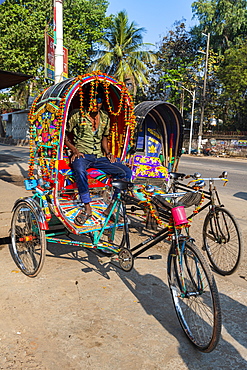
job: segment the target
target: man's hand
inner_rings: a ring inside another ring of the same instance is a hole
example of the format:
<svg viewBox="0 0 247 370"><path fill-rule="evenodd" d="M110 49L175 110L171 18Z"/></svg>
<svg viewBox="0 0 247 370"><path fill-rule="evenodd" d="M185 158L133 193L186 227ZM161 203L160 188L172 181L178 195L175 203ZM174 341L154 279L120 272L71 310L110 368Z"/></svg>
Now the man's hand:
<svg viewBox="0 0 247 370"><path fill-rule="evenodd" d="M81 157L84 158L84 154L79 151L70 141L66 133L65 136L65 141L64 139L65 144L70 150L72 154L71 158L71 162L72 162L77 158Z"/></svg>
<svg viewBox="0 0 247 370"><path fill-rule="evenodd" d="M85 157L83 153L79 152L79 150L75 148L72 150L71 162L72 162L77 158L81 157L83 158Z"/></svg>
<svg viewBox="0 0 247 370"><path fill-rule="evenodd" d="M115 157L112 153L108 153L106 156L109 160L111 163L115 163L116 162L116 158Z"/></svg>

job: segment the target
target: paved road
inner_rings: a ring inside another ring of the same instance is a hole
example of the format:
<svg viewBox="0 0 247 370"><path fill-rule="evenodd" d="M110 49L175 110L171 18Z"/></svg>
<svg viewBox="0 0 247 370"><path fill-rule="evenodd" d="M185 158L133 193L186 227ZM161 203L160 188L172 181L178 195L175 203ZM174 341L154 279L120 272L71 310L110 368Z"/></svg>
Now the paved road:
<svg viewBox="0 0 247 370"><path fill-rule="evenodd" d="M246 321L247 289L247 274L246 263L231 277L215 276L220 294L223 317L222 337L216 350L209 354L203 354L196 351L183 335L174 312L167 283L166 270L167 243L162 243L152 253L159 254L164 258L156 260L142 258L136 259L134 269L129 273L122 272L113 265L102 263L93 252L56 245L49 245L45 265L39 276L34 279L29 279L17 270L6 246L2 245L0 251L0 292L1 298L0 315L1 319L0 344L1 355L0 362L0 369L26 369L53 370L67 369L78 370L84 369L135 370L212 369L247 369L247 325ZM27 169L27 148L7 147L0 146L0 213L0 230L7 229L11 215L11 207L16 199L29 193L21 185L20 179ZM246 209L242 200L233 197L228 206L233 212L238 207L238 216L242 225L246 225ZM199 236L202 219L199 215L193 226L195 234ZM131 233L132 244L139 240L139 235ZM19 158L18 162L12 160L9 156ZM224 201L229 199L226 194L222 194ZM246 226L243 233L246 241ZM182 158L181 167L185 164ZM148 256L149 252L141 257Z"/></svg>
<svg viewBox="0 0 247 370"><path fill-rule="evenodd" d="M219 186L220 191L227 195L229 198L233 197L237 199L242 199L247 200L247 159L220 158L214 157L202 157L183 155L181 158L179 165L179 172L192 173L197 172L201 173L203 177L217 177L224 171L228 171L228 177L229 181L226 187L222 188L221 183Z"/></svg>

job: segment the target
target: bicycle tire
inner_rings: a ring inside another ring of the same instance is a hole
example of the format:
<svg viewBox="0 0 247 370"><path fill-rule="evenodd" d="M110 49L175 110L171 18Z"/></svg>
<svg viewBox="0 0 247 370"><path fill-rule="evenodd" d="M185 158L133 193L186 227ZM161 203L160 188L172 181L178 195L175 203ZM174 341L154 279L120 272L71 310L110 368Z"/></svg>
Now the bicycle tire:
<svg viewBox="0 0 247 370"><path fill-rule="evenodd" d="M37 212L33 206L22 200L17 206L14 211L11 223L11 243L9 247L12 258L20 270L29 277L36 277L42 268L44 263L46 250L46 240L45 231L40 229Z"/></svg>
<svg viewBox="0 0 247 370"><path fill-rule="evenodd" d="M226 209L222 207L216 207L212 210L210 210L205 219L203 226L203 245L213 269L221 275L229 275L235 272L240 263L244 247L242 236L239 226L234 216Z"/></svg>
<svg viewBox="0 0 247 370"><path fill-rule="evenodd" d="M221 312L217 287L211 270L202 254L196 246L190 242L186 242L184 247L183 256L183 269L184 285L182 283L180 271L180 266L178 262L178 257L173 246L170 249L168 257L168 280L173 302L178 319L185 334L195 347L199 350L207 353L212 351L216 346L220 338L221 328ZM183 290L183 286L186 286L186 291Z"/></svg>

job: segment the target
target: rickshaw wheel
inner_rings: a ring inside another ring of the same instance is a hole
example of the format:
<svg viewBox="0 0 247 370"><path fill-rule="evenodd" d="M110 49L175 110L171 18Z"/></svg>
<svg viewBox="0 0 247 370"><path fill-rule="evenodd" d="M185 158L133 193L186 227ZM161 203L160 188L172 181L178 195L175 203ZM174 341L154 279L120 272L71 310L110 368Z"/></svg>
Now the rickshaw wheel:
<svg viewBox="0 0 247 370"><path fill-rule="evenodd" d="M123 271L129 272L133 267L134 263L134 259L132 254L130 250L126 248L122 248L118 254L119 264Z"/></svg>
<svg viewBox="0 0 247 370"><path fill-rule="evenodd" d="M11 237L10 252L16 264L24 274L30 277L35 277L42 269L45 257L46 247L46 240L45 231L40 229L37 212L33 206L22 200L17 206L14 211L11 223Z"/></svg>

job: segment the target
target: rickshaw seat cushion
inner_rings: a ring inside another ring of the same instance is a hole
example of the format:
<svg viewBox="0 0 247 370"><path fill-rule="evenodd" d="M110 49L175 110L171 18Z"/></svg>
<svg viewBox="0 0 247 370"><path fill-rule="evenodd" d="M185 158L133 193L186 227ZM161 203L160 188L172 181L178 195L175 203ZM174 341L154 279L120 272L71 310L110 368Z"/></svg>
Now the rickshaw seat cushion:
<svg viewBox="0 0 247 370"><path fill-rule="evenodd" d="M68 158L59 160L58 167L58 174L59 190L64 189L76 189L77 187L74 174L69 162L68 163L67 159ZM89 188L99 187L103 187L111 184L111 180L109 176L107 175L102 171L95 168L90 168L88 169L87 170L88 176L88 180Z"/></svg>
<svg viewBox="0 0 247 370"><path fill-rule="evenodd" d="M165 166L162 165L161 160L157 157L153 157L140 155L136 155L133 157L132 168L133 178L138 177L159 178L164 178L168 180L169 177L168 170Z"/></svg>

